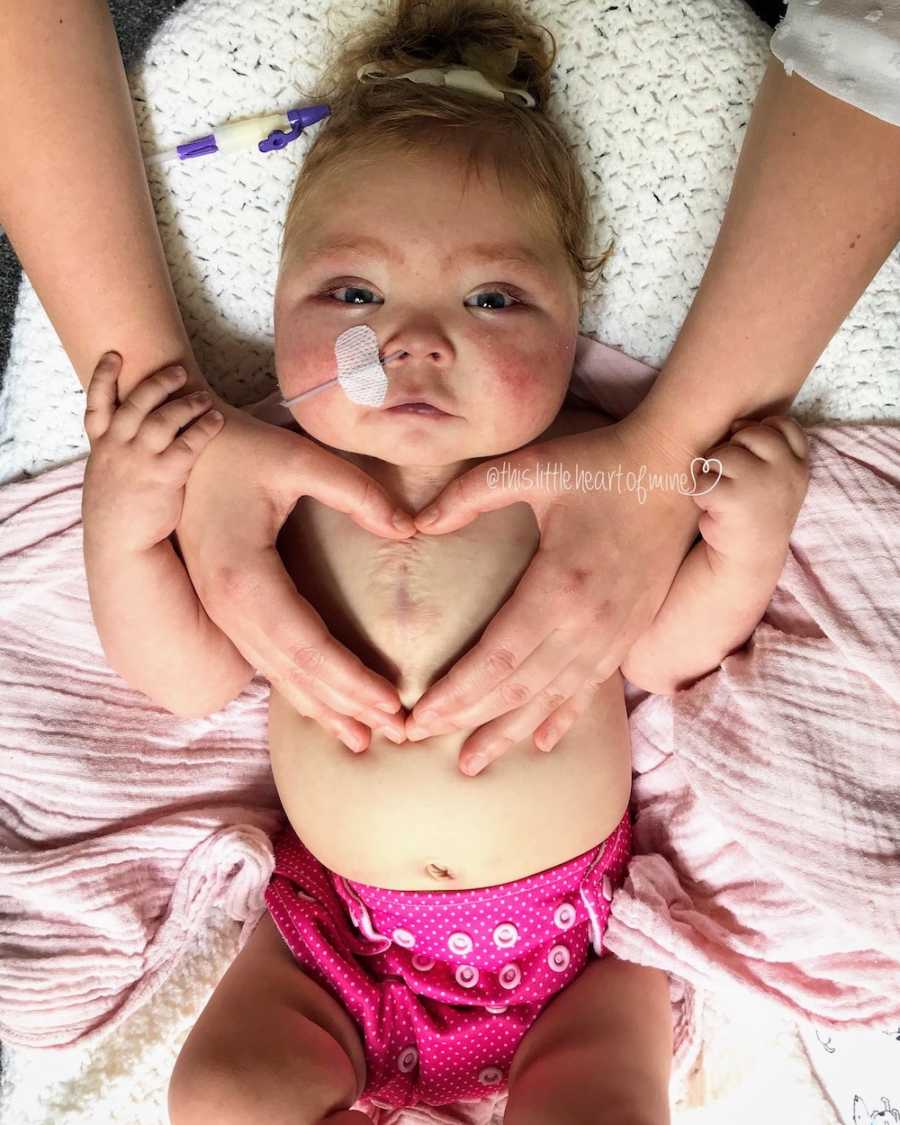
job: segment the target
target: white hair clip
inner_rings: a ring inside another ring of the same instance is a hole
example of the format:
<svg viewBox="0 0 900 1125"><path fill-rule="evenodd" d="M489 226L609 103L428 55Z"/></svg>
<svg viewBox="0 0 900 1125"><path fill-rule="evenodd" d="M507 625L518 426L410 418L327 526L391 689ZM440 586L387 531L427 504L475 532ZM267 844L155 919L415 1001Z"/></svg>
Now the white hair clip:
<svg viewBox="0 0 900 1125"><path fill-rule="evenodd" d="M378 62L370 62L358 67L357 78L361 81L389 81L406 78L417 83L451 87L500 101L506 96L521 108L533 108L536 104L533 96L522 88L497 84L480 71L470 67L446 66L431 68L422 68L398 75L391 76L383 72Z"/></svg>

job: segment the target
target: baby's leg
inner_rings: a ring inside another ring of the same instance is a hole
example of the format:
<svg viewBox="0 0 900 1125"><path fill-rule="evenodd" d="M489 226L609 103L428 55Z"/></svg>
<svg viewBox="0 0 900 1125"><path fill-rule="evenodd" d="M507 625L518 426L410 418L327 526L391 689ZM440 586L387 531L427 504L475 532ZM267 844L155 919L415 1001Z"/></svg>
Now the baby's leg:
<svg viewBox="0 0 900 1125"><path fill-rule="evenodd" d="M668 1092L672 1050L672 1022L667 978L663 972L607 956L590 962L582 974L548 1004L522 1040L509 1071L509 1095L503 1125L670 1125Z"/></svg>
<svg viewBox="0 0 900 1125"><path fill-rule="evenodd" d="M355 1102L365 1083L364 1051L355 1024L334 997L304 973L283 941L271 917L267 912L216 988L180 1051L169 1085L168 1102L171 1125L319 1125L362 1125L370 1119L347 1108Z"/></svg>

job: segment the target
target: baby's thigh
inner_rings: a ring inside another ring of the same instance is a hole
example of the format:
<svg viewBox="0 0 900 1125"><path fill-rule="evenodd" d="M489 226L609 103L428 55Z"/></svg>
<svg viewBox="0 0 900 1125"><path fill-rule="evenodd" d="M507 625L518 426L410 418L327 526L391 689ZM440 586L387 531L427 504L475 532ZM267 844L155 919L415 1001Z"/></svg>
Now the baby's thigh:
<svg viewBox="0 0 900 1125"><path fill-rule="evenodd" d="M267 912L216 988L183 1045L171 1077L167 1098L171 1125L252 1123L305 1125L353 1104L365 1085L364 1049L356 1026L337 1000L302 970L283 941L272 918Z"/></svg>
<svg viewBox="0 0 900 1125"><path fill-rule="evenodd" d="M567 1113L566 1121L598 1123L609 1121L666 1125L670 1121L668 1094L672 1052L672 1019L667 976L660 971L607 956L591 960L581 975L549 1003L522 1040L510 1066L506 1125L522 1125L555 1119L553 1114Z"/></svg>

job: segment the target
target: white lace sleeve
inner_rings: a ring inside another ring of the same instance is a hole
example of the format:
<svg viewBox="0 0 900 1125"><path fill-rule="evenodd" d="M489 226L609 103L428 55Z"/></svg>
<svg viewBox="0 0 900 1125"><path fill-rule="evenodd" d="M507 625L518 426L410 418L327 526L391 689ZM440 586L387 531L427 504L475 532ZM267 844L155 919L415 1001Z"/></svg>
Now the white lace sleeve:
<svg viewBox="0 0 900 1125"><path fill-rule="evenodd" d="M770 44L772 52L783 64L787 75L797 74L824 91L894 125L900 125L900 0L790 0L786 13L774 32Z"/></svg>

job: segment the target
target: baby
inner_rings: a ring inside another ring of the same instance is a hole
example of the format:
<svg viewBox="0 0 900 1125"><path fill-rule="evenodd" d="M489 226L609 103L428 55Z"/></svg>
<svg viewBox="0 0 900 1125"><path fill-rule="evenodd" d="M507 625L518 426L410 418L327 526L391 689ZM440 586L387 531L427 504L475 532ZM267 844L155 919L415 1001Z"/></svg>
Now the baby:
<svg viewBox="0 0 900 1125"><path fill-rule="evenodd" d="M667 1123L671 1022L666 976L613 958L602 945L610 904L630 858L630 752L622 675L639 686L678 685L680 660L704 645L710 670L750 635L776 585L807 482L804 432L786 417L744 428L715 452L725 466L714 506L654 622L549 755L523 740L476 778L463 776L456 761L471 728L399 744L397 717L384 716L367 752L357 755L271 690L269 717L271 768L289 823L275 841L275 870L265 896L269 911L221 981L181 1050L168 1093L172 1124L365 1122L352 1107L362 1096L380 1106L440 1105L508 1090L506 1125L595 1125L604 1122ZM341 139L339 160L314 159L324 131L309 154L287 221L275 303L276 368L286 400L334 375L336 338L353 325L368 324L390 362L388 398L380 408L356 405L335 386L292 408L299 431L369 473L401 508L418 512L458 475L487 459L547 439L596 428L610 421L567 400L583 288L570 199L506 181L478 123L490 125L501 104L469 93L398 81L368 88L349 79L328 123ZM202 402L167 399L177 385L165 371L143 380L119 406L114 381L96 375L88 391L92 446L84 492L85 559L93 613L107 656L135 647L160 669L171 652L193 673L194 704L184 709L182 683L156 701L183 714L205 715L240 693L256 672L208 620L170 543L191 465L213 435ZM278 549L291 578L334 636L395 685L407 709L469 648L516 585L538 545L538 529L525 502L487 514L453 534L380 540L339 512L304 498L281 529ZM452 34L442 12L465 9L472 22L463 38L524 44L531 88L545 101L543 46L529 20L509 5L401 5L398 15L345 57L344 74L412 26L432 45ZM404 124L416 131L427 105L468 126L444 131L439 144L400 147L395 133L354 149L344 134L359 117L360 103L414 107ZM122 575L143 586L143 605L121 604ZM577 178L577 165L563 145L550 158ZM507 117L536 111L502 105Z"/></svg>

